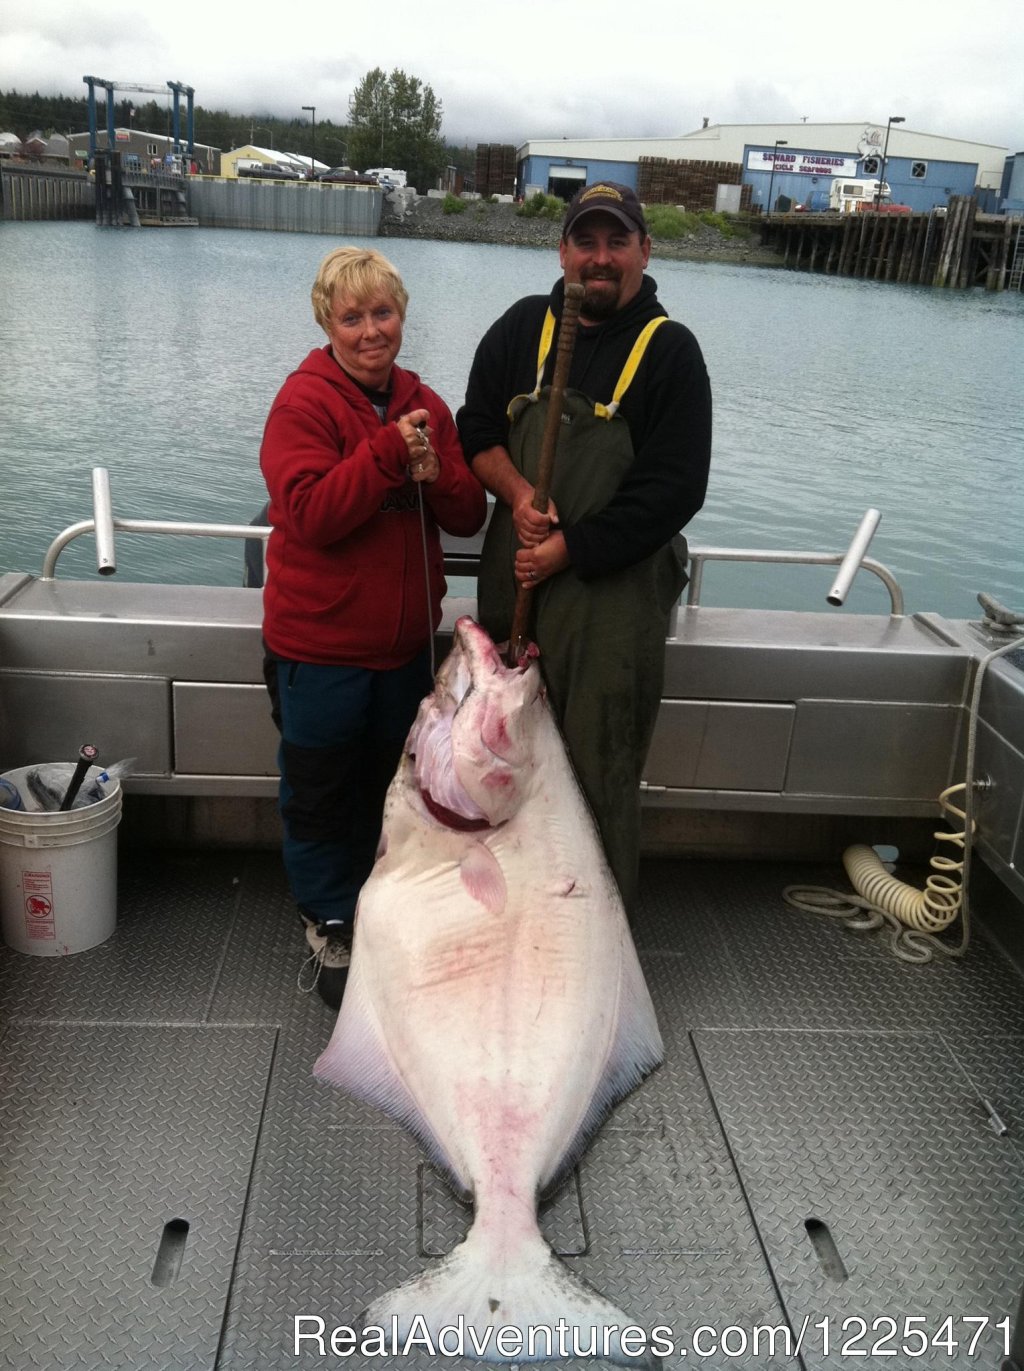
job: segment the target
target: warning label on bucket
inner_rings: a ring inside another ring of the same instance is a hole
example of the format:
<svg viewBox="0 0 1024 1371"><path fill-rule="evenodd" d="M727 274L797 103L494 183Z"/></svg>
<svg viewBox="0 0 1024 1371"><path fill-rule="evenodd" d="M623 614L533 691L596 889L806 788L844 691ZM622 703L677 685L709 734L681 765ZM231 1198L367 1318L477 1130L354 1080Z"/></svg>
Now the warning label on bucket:
<svg viewBox="0 0 1024 1371"><path fill-rule="evenodd" d="M50 871L38 872L22 871L22 884L24 899L26 933L29 938L35 940L52 940L56 937L53 904L52 877Z"/></svg>

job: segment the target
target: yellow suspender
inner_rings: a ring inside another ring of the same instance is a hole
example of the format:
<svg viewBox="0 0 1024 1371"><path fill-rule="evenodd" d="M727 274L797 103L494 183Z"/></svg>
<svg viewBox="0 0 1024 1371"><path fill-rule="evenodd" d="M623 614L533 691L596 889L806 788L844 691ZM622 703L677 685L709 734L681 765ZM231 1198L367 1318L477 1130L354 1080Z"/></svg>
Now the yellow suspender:
<svg viewBox="0 0 1024 1371"><path fill-rule="evenodd" d="M542 385L544 367L554 338L555 324L554 316L549 306L546 312L538 349L538 366L537 379L533 398L539 397Z"/></svg>
<svg viewBox="0 0 1024 1371"><path fill-rule="evenodd" d="M617 412L622 399L633 379L651 338L658 327L667 321L667 316L660 316L649 321L637 338L632 349L614 390L611 403L607 406L595 404L595 416L611 420Z"/></svg>
<svg viewBox="0 0 1024 1371"><path fill-rule="evenodd" d="M660 316L649 321L637 338L616 384L611 402L607 405L595 403L594 416L608 420L614 417L626 392L634 377L652 336L659 326L668 321L666 316ZM555 320L552 311L547 309L538 348L538 370L536 387L532 398L538 398L541 389L544 367L554 338Z"/></svg>

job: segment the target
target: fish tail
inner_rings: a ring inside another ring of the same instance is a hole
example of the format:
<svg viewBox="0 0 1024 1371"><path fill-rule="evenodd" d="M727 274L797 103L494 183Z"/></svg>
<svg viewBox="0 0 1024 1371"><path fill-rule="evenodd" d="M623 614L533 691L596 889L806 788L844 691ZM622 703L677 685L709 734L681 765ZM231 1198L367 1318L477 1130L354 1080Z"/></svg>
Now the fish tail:
<svg viewBox="0 0 1024 1371"><path fill-rule="evenodd" d="M400 1351L422 1350L501 1363L519 1363L563 1358L592 1357L634 1367L654 1366L657 1362L641 1344L642 1334L635 1321L571 1274L537 1234L512 1260L476 1237L477 1229L435 1266L375 1300L363 1315L363 1329L382 1329ZM630 1328L626 1341L629 1352L623 1349L623 1332Z"/></svg>

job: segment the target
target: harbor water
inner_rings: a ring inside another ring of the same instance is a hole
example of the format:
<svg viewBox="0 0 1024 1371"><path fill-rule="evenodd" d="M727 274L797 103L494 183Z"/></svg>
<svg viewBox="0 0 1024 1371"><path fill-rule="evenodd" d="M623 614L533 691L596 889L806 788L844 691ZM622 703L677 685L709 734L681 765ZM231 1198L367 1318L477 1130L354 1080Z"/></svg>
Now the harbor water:
<svg viewBox="0 0 1024 1371"><path fill-rule="evenodd" d="M1024 610L1024 410L1024 296L936 290L720 264L651 260L650 272L670 313L693 328L705 352L715 397L714 455L707 504L687 531L694 544L842 552L869 505L883 513L870 554L890 567L903 587L908 608L976 618L978 590ZM266 412L284 377L323 337L313 321L308 295L319 261L338 242L321 236L196 229L176 232L100 230L82 223L0 224L0 365L2 369L0 569L37 572L54 534L91 514L91 468L109 468L115 514L125 518L247 523L265 499L257 456ZM476 342L492 320L523 293L546 292L558 273L556 255L548 250L404 240L361 240L378 246L401 270L411 296L401 363L419 373L457 409ZM234 542L121 534L118 539L118 577L128 580L239 584L242 547ZM701 600L707 604L822 610L834 573L830 568L740 567L709 566ZM889 598L880 583L861 573L843 612L884 611ZM60 576L95 577L94 540L85 536L61 555Z"/></svg>

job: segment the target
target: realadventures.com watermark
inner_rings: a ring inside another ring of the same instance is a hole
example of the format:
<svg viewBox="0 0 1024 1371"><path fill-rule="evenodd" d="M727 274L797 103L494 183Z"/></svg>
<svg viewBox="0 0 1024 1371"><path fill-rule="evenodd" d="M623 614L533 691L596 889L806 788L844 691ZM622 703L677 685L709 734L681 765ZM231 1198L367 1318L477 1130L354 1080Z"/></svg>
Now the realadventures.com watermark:
<svg viewBox="0 0 1024 1371"><path fill-rule="evenodd" d="M388 1326L368 1325L357 1330L348 1325L339 1325L328 1331L326 1321L318 1315L296 1315L293 1319L293 1355L391 1357L423 1352L431 1356L484 1358L489 1353L508 1360L522 1356L531 1359L608 1356L644 1357L650 1348L657 1356L656 1335L669 1333L669 1329L656 1329L651 1332L637 1326L609 1326L582 1328L560 1321L552 1326L528 1327L525 1331L516 1325L488 1326L480 1331L461 1317L433 1333L423 1316L417 1315L406 1330L400 1329L398 1317L393 1317Z"/></svg>

